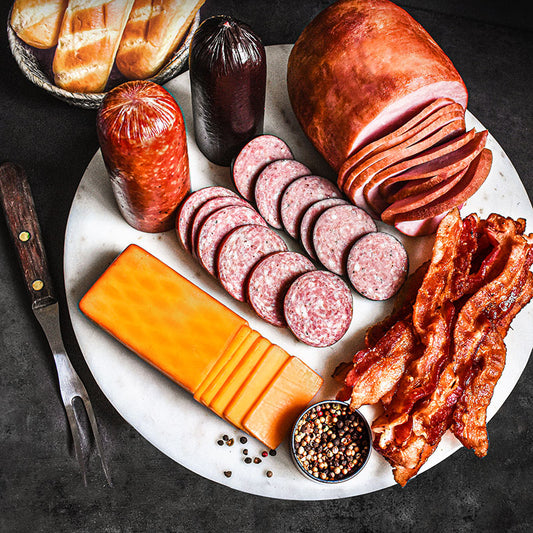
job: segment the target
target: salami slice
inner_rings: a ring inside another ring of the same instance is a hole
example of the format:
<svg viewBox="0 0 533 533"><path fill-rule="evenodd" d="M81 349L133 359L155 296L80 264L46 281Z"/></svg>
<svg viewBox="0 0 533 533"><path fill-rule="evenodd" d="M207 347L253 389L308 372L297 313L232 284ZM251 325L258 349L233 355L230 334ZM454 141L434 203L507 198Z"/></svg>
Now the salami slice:
<svg viewBox="0 0 533 533"><path fill-rule="evenodd" d="M320 200L328 198L341 198L342 194L335 184L326 178L314 175L312 176L304 176L293 181L286 189L282 197L280 209L282 224L286 231L294 238L298 238L299 232L300 222L306 210L314 203Z"/></svg>
<svg viewBox="0 0 533 533"><path fill-rule="evenodd" d="M286 187L298 178L306 175L310 175L311 171L303 164L293 159L287 159L274 161L266 166L259 175L255 184L255 201L259 212L271 226L281 230L282 227L280 208L281 198Z"/></svg>
<svg viewBox="0 0 533 533"><path fill-rule="evenodd" d="M213 213L219 209L229 206L236 205L246 206L252 208L251 204L237 195L233 196L226 196L213 198L205 202L196 212L190 225L189 233L192 253L196 256L198 234L201 227L207 218Z"/></svg>
<svg viewBox="0 0 533 533"><path fill-rule="evenodd" d="M304 274L297 278L290 286L284 300L284 310L285 318L290 329L298 339L311 346L320 347L330 346L342 338L350 326L353 311L351 291L341 278L330 272L318 271L313 271Z"/></svg>
<svg viewBox="0 0 533 533"><path fill-rule="evenodd" d="M374 232L361 237L352 247L349 253L347 263L347 274L354 289L363 296L372 300L387 300L396 294L406 280L409 268L408 255L403 245L392 235L382 232Z"/></svg>
<svg viewBox="0 0 533 533"><path fill-rule="evenodd" d="M254 224L266 226L266 222L253 208L244 206L228 206L212 213L205 221L199 230L196 249L198 258L205 269L213 275L216 275L216 259L219 247L223 240L231 231L237 227L249 224Z"/></svg>
<svg viewBox="0 0 533 533"><path fill-rule="evenodd" d="M238 197L238 195L229 189L221 186L213 186L200 189L190 194L184 201L179 209L176 221L176 232L181 245L190 252L192 250L189 230L195 214L199 207L209 200L216 197L230 197L228 196Z"/></svg>
<svg viewBox="0 0 533 533"><path fill-rule="evenodd" d="M236 228L228 234L220 246L217 259L217 273L219 280L228 293L239 301L244 301L246 282L252 269L261 258L274 252L286 251L287 247L282 238L268 227L257 225L247 225Z"/></svg>
<svg viewBox="0 0 533 533"><path fill-rule="evenodd" d="M313 229L313 247L320 262L329 270L342 276L345 272L346 262L350 249L358 238L366 234L377 230L374 220L363 210L353 205L341 205L328 208L318 218Z"/></svg>
<svg viewBox="0 0 533 533"><path fill-rule="evenodd" d="M254 138L245 145L234 160L231 169L232 176L235 186L240 194L249 201L253 201L255 182L259 174L265 167L265 166L273 161L281 159L293 159L292 152L285 142L276 136L264 134Z"/></svg>
<svg viewBox="0 0 533 533"><path fill-rule="evenodd" d="M313 231L314 225L319 216L328 208L338 205L348 205L347 201L340 198L329 198L313 203L305 212L300 223L300 240L305 250L313 259L317 259L313 244Z"/></svg>
<svg viewBox="0 0 533 533"><path fill-rule="evenodd" d="M286 292L293 281L303 273L315 270L314 264L301 253L287 251L270 254L259 261L253 269L248 279L247 288L247 299L257 315L271 324L280 327L286 325L283 309L283 303Z"/></svg>

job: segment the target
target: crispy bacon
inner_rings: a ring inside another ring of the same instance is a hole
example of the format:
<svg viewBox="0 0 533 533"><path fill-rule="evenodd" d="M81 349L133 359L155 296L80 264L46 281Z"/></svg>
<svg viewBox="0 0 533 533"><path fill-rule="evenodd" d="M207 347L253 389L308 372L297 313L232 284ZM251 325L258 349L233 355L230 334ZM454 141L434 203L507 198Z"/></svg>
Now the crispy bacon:
<svg viewBox="0 0 533 533"><path fill-rule="evenodd" d="M377 403L383 396L394 388L404 373L406 365L416 354L416 339L411 324L404 321L398 321L382 338L377 346L356 353L351 371L346 376L345 383L348 387L352 387L351 400L351 407L355 409L365 404Z"/></svg>
<svg viewBox="0 0 533 533"><path fill-rule="evenodd" d="M403 486L420 468L438 445L445 432L451 427L458 439L478 455L487 453L486 411L505 362L505 345L503 340L514 317L533 298L533 236L524 236L525 220L513 220L492 213L485 221L473 214L461 221L458 210L453 210L442 220L437 233L430 263L424 265L413 275L390 316L369 329L365 340L367 347L356 354L349 370L346 366L338 375L344 378L343 397L351 396L351 406L355 408L365 403L374 403L381 399L385 412L373 422L374 446L393 467L396 481Z"/></svg>

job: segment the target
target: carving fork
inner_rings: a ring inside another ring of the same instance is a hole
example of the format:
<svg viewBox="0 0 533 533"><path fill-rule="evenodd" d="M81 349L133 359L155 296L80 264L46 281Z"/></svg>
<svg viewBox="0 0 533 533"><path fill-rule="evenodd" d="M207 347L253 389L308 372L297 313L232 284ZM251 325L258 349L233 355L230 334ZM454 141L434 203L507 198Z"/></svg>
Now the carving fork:
<svg viewBox="0 0 533 533"><path fill-rule="evenodd" d="M75 454L80 466L83 482L87 486L86 466L82 453L80 431L73 403L75 398L80 398L85 408L105 476L109 485L112 486L111 477L104 458L101 440L93 410L85 387L70 362L61 337L58 302L54 294L32 195L24 170L19 166L12 163L0 164L0 199L4 212L18 255L32 303L32 309L45 334L53 354L59 380L61 395L71 430Z"/></svg>

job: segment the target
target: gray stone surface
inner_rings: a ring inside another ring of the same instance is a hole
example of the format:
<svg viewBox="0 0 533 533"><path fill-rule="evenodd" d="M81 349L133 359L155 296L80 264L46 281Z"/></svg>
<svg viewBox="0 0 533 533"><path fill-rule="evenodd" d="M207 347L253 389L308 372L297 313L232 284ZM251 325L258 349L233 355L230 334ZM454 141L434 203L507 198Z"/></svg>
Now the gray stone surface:
<svg viewBox="0 0 533 533"><path fill-rule="evenodd" d="M533 368L530 362L506 403L489 424L490 446L488 457L479 460L470 452L461 449L449 459L411 481L405 489L394 487L362 497L313 503L266 499L243 494L203 479L170 460L138 434L114 410L91 377L78 348L67 317L62 284L62 247L69 207L83 171L96 150L95 113L69 106L45 94L25 79L10 56L5 31L0 34L0 160L19 162L29 174L54 279L63 307L62 324L70 357L87 387L100 424L106 455L112 470L115 488L107 488L95 454L89 460L89 487L83 487L69 441L65 416L59 399L54 367L45 341L31 313L5 224L0 222L0 522L1 532L242 531L378 531L531 531L533 527L533 437L531 427L533 408ZM455 2L406 2L409 12L420 21L450 57L465 80L470 94L469 108L501 144L520 174L531 198L533 194L532 73L533 42L530 23L525 20L520 3L482 3L493 7L478 12L479 1ZM314 0L295 2L209 0L202 10L203 17L219 13L231 14L250 23L267 44L292 43L312 16L331 2ZM0 19L6 21L9 1L0 7Z"/></svg>

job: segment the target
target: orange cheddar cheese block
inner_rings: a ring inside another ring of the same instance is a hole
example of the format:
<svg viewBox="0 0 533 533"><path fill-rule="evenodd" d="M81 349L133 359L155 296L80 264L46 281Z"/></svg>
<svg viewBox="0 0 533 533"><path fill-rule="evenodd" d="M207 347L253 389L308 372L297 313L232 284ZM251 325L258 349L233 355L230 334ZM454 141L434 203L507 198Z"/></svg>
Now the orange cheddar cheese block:
<svg viewBox="0 0 533 533"><path fill-rule="evenodd" d="M295 417L315 394L322 382L321 378L301 361L273 344L250 327L245 320L139 246L129 245L114 261L88 291L79 303L80 310L90 319L172 380L193 394L196 399L261 441L270 448L276 447L286 435Z"/></svg>
<svg viewBox="0 0 533 533"><path fill-rule="evenodd" d="M81 311L129 348L187 390L193 393L228 347L242 325L246 325L246 321L137 245L130 245L110 266L81 300L79 306Z"/></svg>
<svg viewBox="0 0 533 533"><path fill-rule="evenodd" d="M272 449L276 448L286 436L298 416L318 391L323 381L315 372L299 359L292 356L285 364L271 383L248 412L242 421L242 425L245 430Z"/></svg>
<svg viewBox="0 0 533 533"><path fill-rule="evenodd" d="M258 365L265 353L272 345L266 338L259 337L250 349L239 365L235 369L217 393L209 405L212 410L220 416L223 417L224 410L229 403L250 374L255 372Z"/></svg>
<svg viewBox="0 0 533 533"><path fill-rule="evenodd" d="M250 333L236 351L236 352L232 358L228 360L226 364L201 396L196 398L198 401L207 406L211 406L209 405L220 389L246 356L251 348L257 340L261 337L259 333L250 329Z"/></svg>
<svg viewBox="0 0 533 533"><path fill-rule="evenodd" d="M276 375L284 363L288 360L289 356L285 351L276 345L272 345L260 361L254 372L250 374L224 410L223 414L224 418L237 427L243 429L241 424L242 420L254 403Z"/></svg>
<svg viewBox="0 0 533 533"><path fill-rule="evenodd" d="M217 360L215 364L194 393L194 398L198 400L230 360L234 357L238 350L245 340L253 331L249 326L243 324L222 356Z"/></svg>

